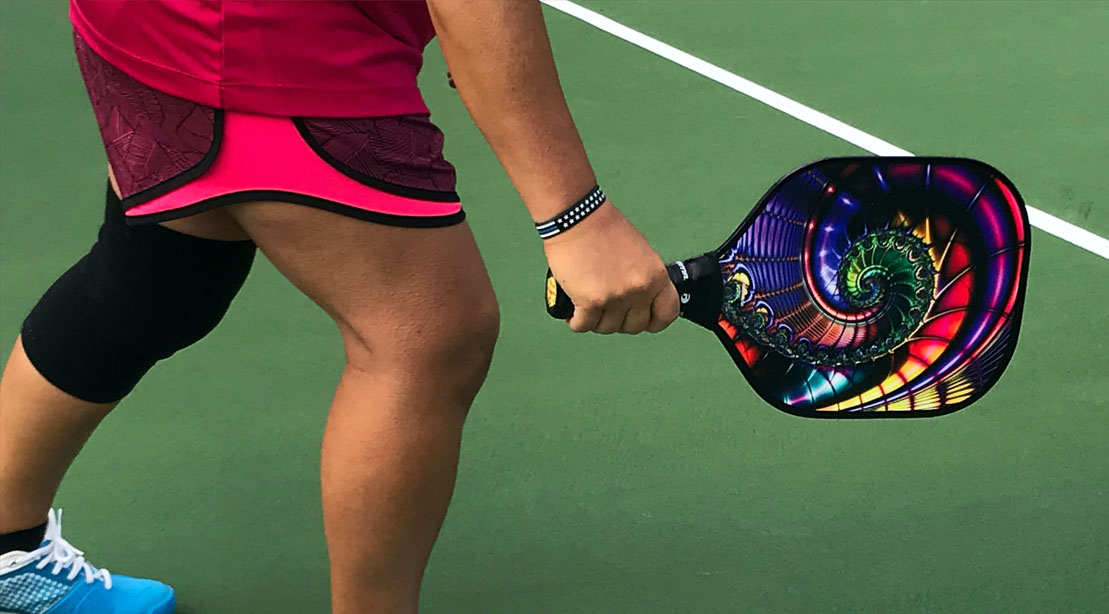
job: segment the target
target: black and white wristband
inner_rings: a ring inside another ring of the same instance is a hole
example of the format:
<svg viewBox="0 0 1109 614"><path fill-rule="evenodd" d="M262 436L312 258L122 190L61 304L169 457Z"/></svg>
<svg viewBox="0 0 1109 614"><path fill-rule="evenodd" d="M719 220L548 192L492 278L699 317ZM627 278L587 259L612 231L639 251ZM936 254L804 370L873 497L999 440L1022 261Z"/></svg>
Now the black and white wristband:
<svg viewBox="0 0 1109 614"><path fill-rule="evenodd" d="M600 187L595 185L586 195L560 214L544 222L536 223L536 229L542 239L549 239L567 230L581 221L605 202L605 196Z"/></svg>

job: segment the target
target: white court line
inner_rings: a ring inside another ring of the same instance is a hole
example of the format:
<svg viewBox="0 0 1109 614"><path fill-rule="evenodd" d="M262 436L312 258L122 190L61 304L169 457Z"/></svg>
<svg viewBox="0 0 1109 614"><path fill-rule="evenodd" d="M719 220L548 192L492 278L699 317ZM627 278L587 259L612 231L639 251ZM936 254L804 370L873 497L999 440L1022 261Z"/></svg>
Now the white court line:
<svg viewBox="0 0 1109 614"><path fill-rule="evenodd" d="M730 88L876 155L887 156L912 156L912 153L742 77L568 0L540 0L545 4L595 27ZM1027 206L1030 224L1063 240L1109 260L1109 240L1034 207Z"/></svg>

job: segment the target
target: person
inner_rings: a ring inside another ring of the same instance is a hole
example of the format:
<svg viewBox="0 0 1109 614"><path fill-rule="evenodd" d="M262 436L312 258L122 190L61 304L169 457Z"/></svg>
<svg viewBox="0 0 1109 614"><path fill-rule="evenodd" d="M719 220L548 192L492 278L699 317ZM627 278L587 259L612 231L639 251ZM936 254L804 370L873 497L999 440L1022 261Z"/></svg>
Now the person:
<svg viewBox="0 0 1109 614"><path fill-rule="evenodd" d="M437 35L458 93L536 222L550 268L577 307L567 325L576 332L633 333L660 331L678 316L678 299L657 253L601 191L563 97L541 10L537 0L264 1L70 0L75 50L110 163L105 218L92 249L48 289L23 324L0 381L0 609L23 614L161 614L175 610L173 590L160 582L114 575L94 566L61 535L61 519L50 506L64 474L99 422L125 397L152 365L204 337L217 325L249 273L257 249L335 321L347 358L327 420L321 455L322 496L334 614L415 612L422 575L452 493L464 418L486 375L498 333L499 307L455 190L455 170L442 155L443 136L431 122L416 82L425 46Z"/></svg>

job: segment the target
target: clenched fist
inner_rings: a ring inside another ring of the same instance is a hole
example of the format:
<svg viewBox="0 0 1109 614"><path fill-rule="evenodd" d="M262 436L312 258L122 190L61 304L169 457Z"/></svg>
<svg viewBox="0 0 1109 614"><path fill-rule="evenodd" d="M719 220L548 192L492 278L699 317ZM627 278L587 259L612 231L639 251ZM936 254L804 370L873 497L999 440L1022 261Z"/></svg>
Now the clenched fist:
<svg viewBox="0 0 1109 614"><path fill-rule="evenodd" d="M571 329L578 332L617 333L636 334L644 331L660 332L678 317L680 308L677 293L668 276L663 262L641 233L610 202L606 202L586 219L565 232L545 241L544 246L548 262L554 277L574 303L574 315L568 322Z"/></svg>

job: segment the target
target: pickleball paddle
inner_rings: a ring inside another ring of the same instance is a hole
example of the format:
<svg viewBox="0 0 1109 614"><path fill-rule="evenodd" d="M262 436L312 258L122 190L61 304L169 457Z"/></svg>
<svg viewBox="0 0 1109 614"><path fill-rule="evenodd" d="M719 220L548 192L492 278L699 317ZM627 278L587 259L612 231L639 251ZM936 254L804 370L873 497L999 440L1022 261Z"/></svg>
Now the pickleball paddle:
<svg viewBox="0 0 1109 614"><path fill-rule="evenodd" d="M980 399L998 380L1014 352L1022 313L1030 253L1029 223L1023 201L1011 181L990 165L971 159L931 157L855 157L825 159L797 169L776 183L729 238L716 250L666 266L681 299L681 316L715 333L757 394L779 410L804 417L922 417L952 413ZM573 316L573 303L547 271L547 312L560 320Z"/></svg>

